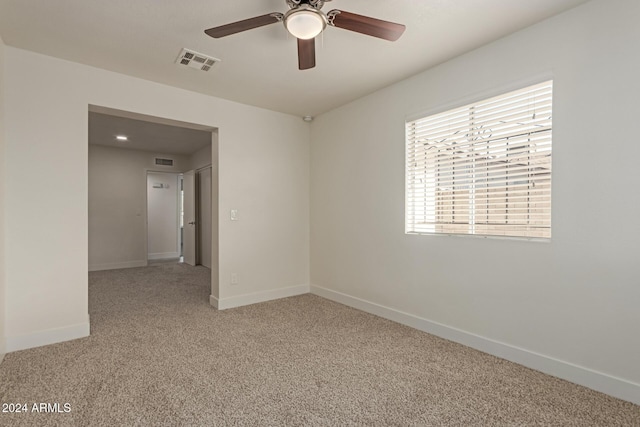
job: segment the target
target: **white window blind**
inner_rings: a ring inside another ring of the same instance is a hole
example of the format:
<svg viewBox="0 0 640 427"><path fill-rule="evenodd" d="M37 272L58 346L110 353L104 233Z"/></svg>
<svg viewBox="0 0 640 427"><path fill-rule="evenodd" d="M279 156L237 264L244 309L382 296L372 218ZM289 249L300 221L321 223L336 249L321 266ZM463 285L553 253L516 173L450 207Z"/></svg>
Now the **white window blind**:
<svg viewBox="0 0 640 427"><path fill-rule="evenodd" d="M430 233L551 238L552 80L499 96L434 115L406 122L406 233L426 234Z"/></svg>

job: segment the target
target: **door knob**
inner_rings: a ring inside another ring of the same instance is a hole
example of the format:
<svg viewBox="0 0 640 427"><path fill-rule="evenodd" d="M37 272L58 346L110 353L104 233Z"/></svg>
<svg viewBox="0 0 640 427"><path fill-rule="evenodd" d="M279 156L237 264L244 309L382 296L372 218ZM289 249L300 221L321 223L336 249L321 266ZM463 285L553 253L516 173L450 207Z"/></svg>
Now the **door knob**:
<svg viewBox="0 0 640 427"><path fill-rule="evenodd" d="M195 225L195 221L192 221L187 224L194 225Z"/></svg>

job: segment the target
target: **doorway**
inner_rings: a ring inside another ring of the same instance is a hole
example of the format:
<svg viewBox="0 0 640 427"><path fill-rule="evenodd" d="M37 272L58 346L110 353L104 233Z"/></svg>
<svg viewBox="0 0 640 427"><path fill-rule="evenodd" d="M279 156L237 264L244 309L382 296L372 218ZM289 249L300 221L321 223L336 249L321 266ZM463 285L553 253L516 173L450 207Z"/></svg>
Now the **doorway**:
<svg viewBox="0 0 640 427"><path fill-rule="evenodd" d="M181 258L180 223L180 195L181 191L180 187L181 175L174 172L162 172L148 171L146 179L147 183L147 257L148 261L169 260L177 260Z"/></svg>
<svg viewBox="0 0 640 427"><path fill-rule="evenodd" d="M89 271L147 266L150 260L179 259L187 250L183 242L184 227L193 221L198 234L194 237L194 264L201 264L211 269L211 294L216 296L218 285L218 219L218 164L218 134L215 128L89 105L89 207ZM187 220L181 208L184 195L182 184L189 171L193 172L194 203L198 203L193 220ZM163 224L162 232L151 231Z"/></svg>

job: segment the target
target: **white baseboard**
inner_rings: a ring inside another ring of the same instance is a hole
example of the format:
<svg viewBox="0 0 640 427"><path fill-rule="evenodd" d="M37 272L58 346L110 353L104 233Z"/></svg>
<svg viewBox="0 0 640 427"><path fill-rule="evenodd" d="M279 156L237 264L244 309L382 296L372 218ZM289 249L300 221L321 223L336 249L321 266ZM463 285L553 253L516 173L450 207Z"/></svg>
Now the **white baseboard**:
<svg viewBox="0 0 640 427"><path fill-rule="evenodd" d="M310 289L309 285L299 285L295 286L282 288L267 291L259 292L220 299L210 296L210 303L219 310L223 310L272 300L310 293Z"/></svg>
<svg viewBox="0 0 640 427"><path fill-rule="evenodd" d="M132 261L113 263L109 263L89 265L89 271L98 271L129 268L142 267L148 266L147 260L139 260L137 261Z"/></svg>
<svg viewBox="0 0 640 427"><path fill-rule="evenodd" d="M219 308L219 299L216 297L212 295L210 295L210 305L217 309Z"/></svg>
<svg viewBox="0 0 640 427"><path fill-rule="evenodd" d="M170 252L166 253L152 253L148 254L148 260L157 260L172 259L176 259L180 257L180 253L178 252Z"/></svg>
<svg viewBox="0 0 640 427"><path fill-rule="evenodd" d="M85 337L89 336L90 332L90 325L88 317L87 322L68 326L60 328L56 328L18 336L10 336L6 337L6 351L10 352L28 349Z"/></svg>
<svg viewBox="0 0 640 427"><path fill-rule="evenodd" d="M487 338L439 323L391 308L319 286L311 285L309 289L311 293L342 304L391 320L437 336L441 337L536 370L636 404L640 405L640 384L632 382L551 357Z"/></svg>

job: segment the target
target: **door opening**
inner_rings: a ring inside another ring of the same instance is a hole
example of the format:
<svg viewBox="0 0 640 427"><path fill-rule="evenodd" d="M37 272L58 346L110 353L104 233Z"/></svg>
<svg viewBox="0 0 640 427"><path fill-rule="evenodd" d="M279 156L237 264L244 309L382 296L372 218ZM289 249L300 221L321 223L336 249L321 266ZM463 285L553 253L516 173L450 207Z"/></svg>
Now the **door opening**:
<svg viewBox="0 0 640 427"><path fill-rule="evenodd" d="M90 105L88 117L88 169L89 173L88 198L88 258L90 271L147 266L150 260L186 259L193 265L201 264L211 269L211 296L218 299L218 129L213 127ZM198 183L208 187L209 202L205 202ZM129 137L126 144L115 141L114 135L125 135ZM155 224L165 224L164 232L155 232ZM191 204L190 199L194 204L191 214L186 206ZM202 199L200 210L195 208ZM203 172L207 167L211 173Z"/></svg>
<svg viewBox="0 0 640 427"><path fill-rule="evenodd" d="M181 244L180 239L180 173L147 171L147 259L151 261L156 260L175 260L180 258L181 254L180 248Z"/></svg>

